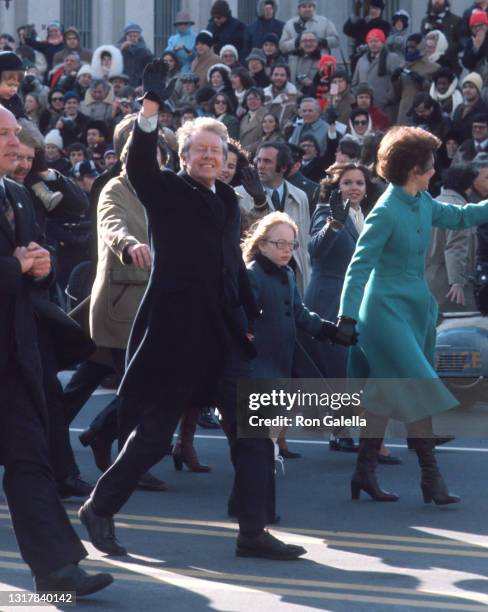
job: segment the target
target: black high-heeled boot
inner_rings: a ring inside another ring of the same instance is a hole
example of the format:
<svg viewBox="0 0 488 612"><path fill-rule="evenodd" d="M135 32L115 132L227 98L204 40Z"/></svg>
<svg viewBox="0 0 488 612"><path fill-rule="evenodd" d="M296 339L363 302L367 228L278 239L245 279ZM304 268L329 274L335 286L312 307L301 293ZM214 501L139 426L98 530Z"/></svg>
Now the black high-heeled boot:
<svg viewBox="0 0 488 612"><path fill-rule="evenodd" d="M361 490L369 494L374 501L389 502L398 501L399 495L382 490L377 480L375 471L378 463L378 453L381 447L382 438L361 438L359 452L356 465L356 469L351 480L351 495L353 500L359 499Z"/></svg>
<svg viewBox="0 0 488 612"><path fill-rule="evenodd" d="M445 505L453 503L457 503L461 501L459 496L450 494L439 470L434 452L435 444L435 440L431 438L409 438L418 457L419 464L422 472L421 482L421 486L424 502L430 504L433 500L436 505Z"/></svg>

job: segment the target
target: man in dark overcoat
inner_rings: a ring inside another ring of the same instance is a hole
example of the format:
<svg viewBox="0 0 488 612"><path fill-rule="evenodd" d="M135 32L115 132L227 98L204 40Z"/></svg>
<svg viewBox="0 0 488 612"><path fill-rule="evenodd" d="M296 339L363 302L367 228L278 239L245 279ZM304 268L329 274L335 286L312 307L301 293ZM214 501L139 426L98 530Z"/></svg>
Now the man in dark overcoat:
<svg viewBox="0 0 488 612"><path fill-rule="evenodd" d="M258 315L239 247L240 225L239 207L233 189L216 179L220 174L226 154L228 134L224 125L212 118L201 118L185 124L178 133L180 161L184 170L180 175L159 168L156 156L158 112L164 100L171 95L171 88L164 89L166 70L164 62L157 60L146 67L143 80L144 96L143 108L134 127L126 166L128 177L147 213L153 262L149 284L134 323L127 352L127 369L119 390L122 400L119 414L121 429L134 429L115 462L100 478L91 497L80 509L79 515L95 547L104 552L121 555L126 552L115 537L113 515L119 511L135 489L140 476L170 451L173 433L182 414L191 405L215 405L222 379L245 372L246 368L233 367L236 362L247 364L254 355L248 325ZM302 547L284 544L263 529L268 521L269 493L267 489L269 465L271 443L269 439L256 440L254 451L260 443L263 449L253 453L248 443L239 444L234 426L231 440L240 506L237 510L240 527L236 551L238 555L293 559L305 553ZM235 415L225 415L227 422L236 420ZM226 391L223 405L231 406ZM243 460L242 453L249 453L249 461Z"/></svg>
<svg viewBox="0 0 488 612"><path fill-rule="evenodd" d="M3 484L16 538L23 558L30 568L38 591L76 591L79 596L101 589L113 580L109 574L87 575L77 564L88 554L72 527L57 494L56 485L49 462L47 417L43 391L41 361L38 348L36 324L31 297L36 285L50 273L50 255L39 244L32 202L26 189L5 177L15 167L19 142L17 135L19 129L13 113L0 106L0 457L5 470Z"/></svg>

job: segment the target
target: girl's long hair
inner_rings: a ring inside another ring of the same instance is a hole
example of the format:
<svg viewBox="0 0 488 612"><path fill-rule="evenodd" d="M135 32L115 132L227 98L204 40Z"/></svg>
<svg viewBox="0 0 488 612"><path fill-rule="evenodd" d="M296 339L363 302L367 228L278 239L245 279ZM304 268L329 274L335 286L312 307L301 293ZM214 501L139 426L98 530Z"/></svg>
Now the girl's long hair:
<svg viewBox="0 0 488 612"><path fill-rule="evenodd" d="M259 252L259 242L265 240L270 230L275 226L281 224L288 224L293 230L296 239L298 232L298 228L296 224L288 214L281 212L273 212L260 219L252 225L241 244L244 261L247 263L251 262Z"/></svg>

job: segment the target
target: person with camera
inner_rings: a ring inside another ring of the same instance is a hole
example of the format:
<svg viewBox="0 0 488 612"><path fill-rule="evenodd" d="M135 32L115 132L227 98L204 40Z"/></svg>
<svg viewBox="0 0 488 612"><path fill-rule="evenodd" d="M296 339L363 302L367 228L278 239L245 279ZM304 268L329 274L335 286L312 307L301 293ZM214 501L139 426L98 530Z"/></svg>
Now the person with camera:
<svg viewBox="0 0 488 612"><path fill-rule="evenodd" d="M318 37L321 48L328 52L332 49L339 46L339 35L333 22L324 16L316 15L317 4L316 0L299 0L297 4L298 15L288 20L285 24L280 41L280 49L283 54L290 54L299 48L300 35L305 31L311 31Z"/></svg>
<svg viewBox="0 0 488 612"><path fill-rule="evenodd" d="M290 71L290 80L300 91L302 95L306 97L313 95L314 89L314 78L318 71L318 66L321 55L321 51L318 38L316 34L312 32L305 31L300 34L299 48L289 56L288 63Z"/></svg>
<svg viewBox="0 0 488 612"><path fill-rule="evenodd" d="M46 60L47 65L46 74L53 68L54 55L65 48L65 42L63 36L63 25L57 20L53 20L47 24L47 35L45 40L41 41L37 40L37 33L33 24L22 26L18 29L19 38L21 45L27 45L33 49L42 53Z"/></svg>

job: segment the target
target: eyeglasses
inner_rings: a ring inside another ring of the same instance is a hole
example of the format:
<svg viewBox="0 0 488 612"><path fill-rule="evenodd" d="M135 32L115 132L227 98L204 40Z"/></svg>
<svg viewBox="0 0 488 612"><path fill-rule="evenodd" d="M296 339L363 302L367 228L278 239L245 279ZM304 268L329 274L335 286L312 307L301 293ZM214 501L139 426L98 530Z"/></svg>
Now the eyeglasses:
<svg viewBox="0 0 488 612"><path fill-rule="evenodd" d="M366 120L354 120L353 123L353 125L367 125L368 123L368 121Z"/></svg>
<svg viewBox="0 0 488 612"><path fill-rule="evenodd" d="M215 104L220 104L218 105L222 104L226 105L227 103L226 101L221 99L217 99L215 102Z"/></svg>
<svg viewBox="0 0 488 612"><path fill-rule="evenodd" d="M293 250L297 250L299 247L299 241L295 240L291 242L284 240L272 241L274 240L265 239L264 242L267 242L273 244L278 250L283 251L287 250L288 249Z"/></svg>
<svg viewBox="0 0 488 612"><path fill-rule="evenodd" d="M51 100L53 102L59 101L63 101L64 98L62 97L52 97Z"/></svg>

